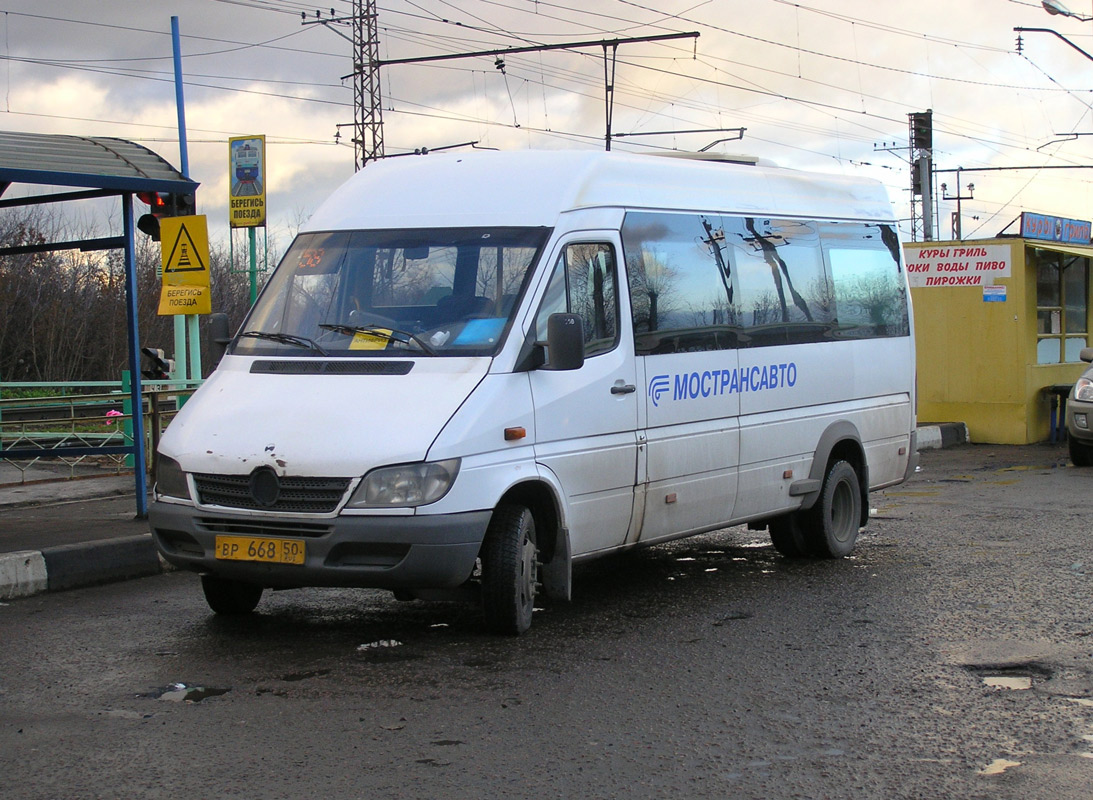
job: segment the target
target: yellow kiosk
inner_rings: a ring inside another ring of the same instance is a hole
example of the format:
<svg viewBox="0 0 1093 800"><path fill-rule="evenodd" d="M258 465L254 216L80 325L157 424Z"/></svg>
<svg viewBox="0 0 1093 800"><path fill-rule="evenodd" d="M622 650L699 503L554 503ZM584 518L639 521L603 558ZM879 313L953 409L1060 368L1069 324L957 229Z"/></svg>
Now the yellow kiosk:
<svg viewBox="0 0 1093 800"><path fill-rule="evenodd" d="M965 422L972 443L1026 444L1061 437L1063 422L1061 410L1066 386L1072 385L1086 366L1078 357L1081 349L1090 345L1090 264L1093 259L1090 222L1022 213L1020 236L985 240L912 243L904 246L914 310L917 352L918 423Z"/></svg>

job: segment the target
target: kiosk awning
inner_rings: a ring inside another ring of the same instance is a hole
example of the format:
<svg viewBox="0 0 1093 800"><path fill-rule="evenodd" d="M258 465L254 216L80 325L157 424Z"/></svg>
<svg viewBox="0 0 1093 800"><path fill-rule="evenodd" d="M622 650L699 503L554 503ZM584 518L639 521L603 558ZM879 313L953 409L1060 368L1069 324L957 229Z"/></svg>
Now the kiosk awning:
<svg viewBox="0 0 1093 800"><path fill-rule="evenodd" d="M1058 243L1047 241L1025 239L1025 245L1029 247L1081 257L1093 259L1093 246L1084 246Z"/></svg>

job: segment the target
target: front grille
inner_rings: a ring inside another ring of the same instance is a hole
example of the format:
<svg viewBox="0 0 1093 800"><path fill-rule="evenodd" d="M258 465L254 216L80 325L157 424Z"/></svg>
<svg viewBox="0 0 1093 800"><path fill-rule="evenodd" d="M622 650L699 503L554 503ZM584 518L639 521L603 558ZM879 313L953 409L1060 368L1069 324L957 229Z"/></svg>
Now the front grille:
<svg viewBox="0 0 1093 800"><path fill-rule="evenodd" d="M208 517L200 517L195 520L195 524L198 529L208 533L232 535L257 536L285 536L311 538L318 538L329 534L334 528L329 525L306 523L299 523L288 520L265 519L261 520L249 520Z"/></svg>
<svg viewBox="0 0 1093 800"><path fill-rule="evenodd" d="M251 510L320 514L334 512L348 489L350 478L301 477L283 476L279 478L280 492L277 501L271 506L260 505L252 496L250 487L251 475L222 475L194 473L194 478L200 504Z"/></svg>
<svg viewBox="0 0 1093 800"><path fill-rule="evenodd" d="M282 361L268 360L253 361L249 372L254 374L333 375L392 375L399 376L408 374L414 366L414 361L392 361L330 360L299 359Z"/></svg>

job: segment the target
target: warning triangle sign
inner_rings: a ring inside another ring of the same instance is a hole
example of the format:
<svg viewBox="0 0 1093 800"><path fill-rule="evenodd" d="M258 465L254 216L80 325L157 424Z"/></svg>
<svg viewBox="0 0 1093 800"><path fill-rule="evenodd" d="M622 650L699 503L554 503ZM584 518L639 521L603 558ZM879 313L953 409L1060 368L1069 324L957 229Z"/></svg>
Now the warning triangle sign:
<svg viewBox="0 0 1093 800"><path fill-rule="evenodd" d="M175 218L181 221L169 249L169 254L164 258L163 269L164 274L187 272L207 272L207 235L206 233L203 252L184 220L193 218Z"/></svg>
<svg viewBox="0 0 1093 800"><path fill-rule="evenodd" d="M159 310L160 315L186 315L211 313L211 301L207 218L203 215L166 218L161 220L161 228L163 281Z"/></svg>

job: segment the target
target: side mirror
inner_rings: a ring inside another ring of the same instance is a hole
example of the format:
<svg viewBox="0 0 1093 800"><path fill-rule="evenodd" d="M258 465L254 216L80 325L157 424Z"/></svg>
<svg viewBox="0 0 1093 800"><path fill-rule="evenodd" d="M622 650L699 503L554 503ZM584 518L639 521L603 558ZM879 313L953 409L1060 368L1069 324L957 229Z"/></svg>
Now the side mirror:
<svg viewBox="0 0 1093 800"><path fill-rule="evenodd" d="M575 370L581 368L584 362L584 345L583 322L579 315L567 313L556 313L549 316L547 326L548 364L543 368L558 371Z"/></svg>
<svg viewBox="0 0 1093 800"><path fill-rule="evenodd" d="M1079 357L1082 361L1089 362L1093 362L1093 348L1088 347L1080 349Z"/></svg>
<svg viewBox="0 0 1093 800"><path fill-rule="evenodd" d="M215 357L215 362L218 363L225 353L228 346L232 339L229 327L228 317L226 313L220 312L209 315L209 331Z"/></svg>

